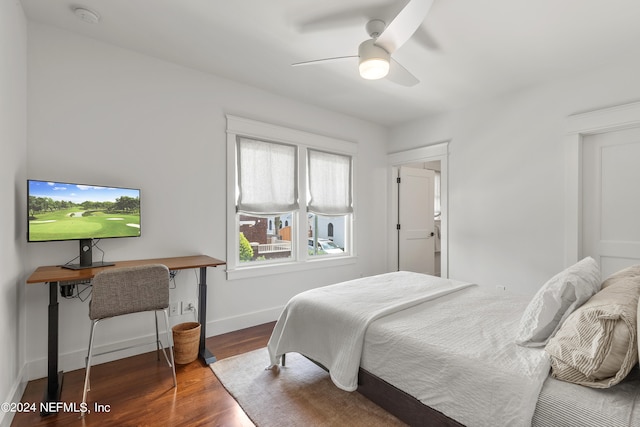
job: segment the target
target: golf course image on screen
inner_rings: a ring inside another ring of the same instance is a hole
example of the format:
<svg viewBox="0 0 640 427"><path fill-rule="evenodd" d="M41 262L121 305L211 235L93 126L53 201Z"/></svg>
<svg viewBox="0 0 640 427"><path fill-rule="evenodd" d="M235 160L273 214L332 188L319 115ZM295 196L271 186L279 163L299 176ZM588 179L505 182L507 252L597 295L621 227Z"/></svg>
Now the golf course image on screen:
<svg viewBox="0 0 640 427"><path fill-rule="evenodd" d="M140 236L140 190L132 189L29 180L28 185L28 241L39 241L91 239Z"/></svg>

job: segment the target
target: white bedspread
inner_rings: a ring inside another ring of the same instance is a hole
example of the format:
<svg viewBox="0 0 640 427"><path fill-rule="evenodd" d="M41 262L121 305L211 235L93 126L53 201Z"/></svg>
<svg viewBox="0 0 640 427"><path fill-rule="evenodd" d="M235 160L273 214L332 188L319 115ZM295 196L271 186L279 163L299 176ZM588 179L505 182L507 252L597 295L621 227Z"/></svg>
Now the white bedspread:
<svg viewBox="0 0 640 427"><path fill-rule="evenodd" d="M476 287L412 307L377 320L370 325L367 331L361 363L363 368L408 393L427 405L468 426L530 426L540 391L549 371L549 360L543 349L519 347L514 341L520 318L528 302L528 298L501 292L493 292Z"/></svg>
<svg viewBox="0 0 640 427"><path fill-rule="evenodd" d="M277 364L280 356L288 352L299 352L328 368L333 382L338 387L349 392L357 389L357 378L365 332L370 323L381 317L474 285L411 272L394 272L350 281L311 290L298 294L287 303L277 323L267 346L272 364Z"/></svg>

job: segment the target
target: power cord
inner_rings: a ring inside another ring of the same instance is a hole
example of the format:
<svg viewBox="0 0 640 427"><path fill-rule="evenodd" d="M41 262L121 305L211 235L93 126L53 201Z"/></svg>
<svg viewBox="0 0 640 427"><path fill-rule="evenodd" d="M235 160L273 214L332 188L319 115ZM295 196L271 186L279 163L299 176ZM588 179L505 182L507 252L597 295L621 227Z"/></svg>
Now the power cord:
<svg viewBox="0 0 640 427"><path fill-rule="evenodd" d="M97 246L100 241L100 239L96 239L92 244L92 247L97 249L102 253L101 262L104 262L104 259L105 253L101 248Z"/></svg>
<svg viewBox="0 0 640 427"><path fill-rule="evenodd" d="M193 303L189 303L189 305L182 311L189 311L193 312L195 320L196 321L198 321L197 309L194 305Z"/></svg>
<svg viewBox="0 0 640 427"><path fill-rule="evenodd" d="M83 302L87 300L90 296L92 292L92 286L90 280L82 280L84 281L62 282L59 284L60 288L60 293L63 298L68 299L78 299Z"/></svg>
<svg viewBox="0 0 640 427"><path fill-rule="evenodd" d="M185 310L188 311L192 311L196 322L199 321L197 310L197 306L196 308L193 303L189 303L189 304ZM196 285L196 296L199 296L199 277L198 272L195 268L193 271L194 273Z"/></svg>
<svg viewBox="0 0 640 427"><path fill-rule="evenodd" d="M179 272L179 270L170 270L169 272L170 280L170 284L169 289L176 289L176 285L175 278L178 274Z"/></svg>

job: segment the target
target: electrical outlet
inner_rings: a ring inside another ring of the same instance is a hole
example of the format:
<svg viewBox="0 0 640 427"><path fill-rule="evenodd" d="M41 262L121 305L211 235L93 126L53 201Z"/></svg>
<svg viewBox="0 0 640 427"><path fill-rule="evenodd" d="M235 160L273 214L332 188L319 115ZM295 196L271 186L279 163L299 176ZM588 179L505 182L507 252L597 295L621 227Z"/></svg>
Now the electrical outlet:
<svg viewBox="0 0 640 427"><path fill-rule="evenodd" d="M196 302L197 301L193 300L182 301L181 314L186 314L191 312L195 313L197 308Z"/></svg>
<svg viewBox="0 0 640 427"><path fill-rule="evenodd" d="M169 306L169 316L176 316L180 314L179 305L181 304L178 302L171 302Z"/></svg>
<svg viewBox="0 0 640 427"><path fill-rule="evenodd" d="M497 285L496 288L499 291L506 291L506 286Z"/></svg>

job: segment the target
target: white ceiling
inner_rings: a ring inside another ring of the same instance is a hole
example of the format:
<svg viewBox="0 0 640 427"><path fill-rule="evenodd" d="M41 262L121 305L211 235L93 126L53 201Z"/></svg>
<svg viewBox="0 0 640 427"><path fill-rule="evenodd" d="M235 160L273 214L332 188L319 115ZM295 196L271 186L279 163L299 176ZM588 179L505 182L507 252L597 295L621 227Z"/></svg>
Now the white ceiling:
<svg viewBox="0 0 640 427"><path fill-rule="evenodd" d="M368 38L363 26L369 19L379 18L388 22L407 4L406 0L30 0L20 0L29 19L63 28L100 40L240 82L291 98L389 126L419 117L462 106L520 88L602 67L613 62L640 61L640 0L436 0L429 14L412 39L394 53L393 57L422 81L417 86L406 88L386 80L366 81L358 76L356 63L345 61L305 67L290 67L291 63L314 59L357 54L358 44ZM102 19L95 25L80 20L72 12L73 6L84 6L98 13Z"/></svg>

